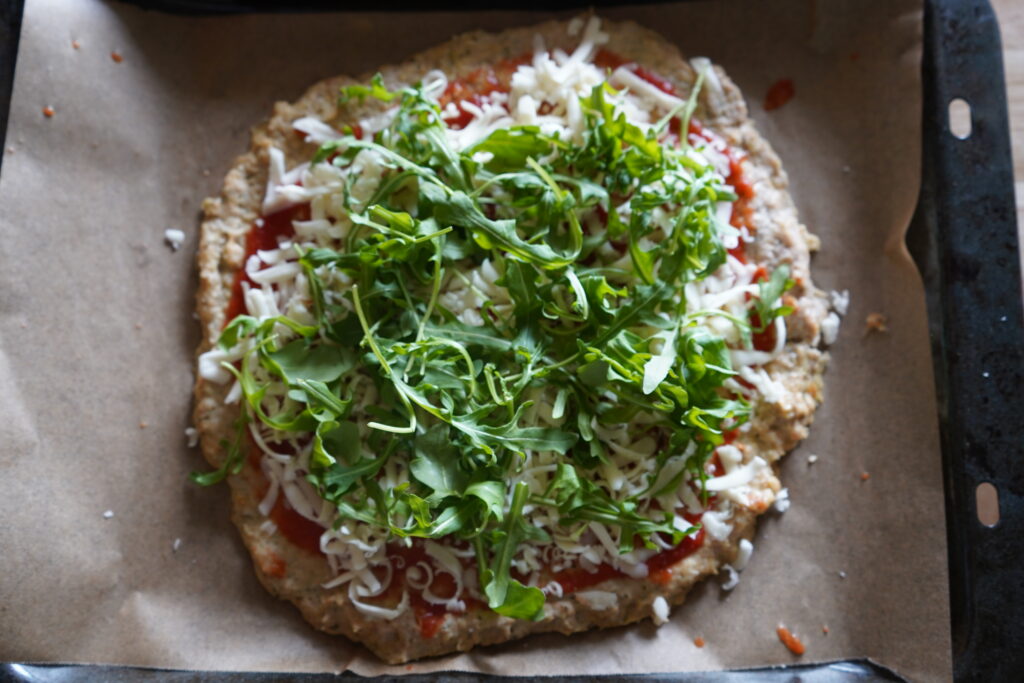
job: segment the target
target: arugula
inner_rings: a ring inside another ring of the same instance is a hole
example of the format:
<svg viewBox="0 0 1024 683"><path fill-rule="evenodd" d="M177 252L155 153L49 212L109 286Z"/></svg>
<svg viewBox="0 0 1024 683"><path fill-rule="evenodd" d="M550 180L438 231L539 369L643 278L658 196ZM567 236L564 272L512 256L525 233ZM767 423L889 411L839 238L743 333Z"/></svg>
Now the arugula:
<svg viewBox="0 0 1024 683"><path fill-rule="evenodd" d="M778 304L783 294L794 286L795 282L789 278L791 268L786 264L782 264L774 269L767 282L759 282L759 293L754 302L754 314L757 320L753 331L762 332L778 317L789 315L794 310L791 306Z"/></svg>
<svg viewBox="0 0 1024 683"><path fill-rule="evenodd" d="M296 249L309 294L309 317L237 317L223 329L220 347L250 349L242 361L229 367L243 391L242 416L222 467L192 479L207 486L241 470L246 429L256 420L282 440L309 443L308 481L337 509L337 525L347 519L374 526L394 538L455 538L475 548L481 590L496 613L528 620L543 616L544 595L513 577L512 562L525 544L549 542L547 533L527 522L526 506L551 508L563 526L579 530L594 522L618 529L621 553L652 546L655 533L678 542L686 532L674 526L673 513L644 505L650 496L676 484L687 471L703 482L704 466L726 429L748 418L749 404L726 396L722 384L733 374L727 342L701 322L709 314L731 319L745 342L791 308L779 302L792 283L786 265L775 270L751 300L746 319L720 311L687 311L684 287L713 273L727 259L722 237L735 230L718 220L718 203L737 199L710 166L700 164L686 147L667 148L657 138L669 119L681 114L685 127L693 113L703 74L686 104L648 131L633 124L614 106L615 90L603 83L579 100L585 127L582 141L571 142L529 125L498 130L460 152L450 146L439 104L420 86L388 91L381 77L342 90L341 100L374 98L397 107L393 122L370 139L348 134L322 145L312 160L348 171L359 155L372 155L387 171L369 197L356 201L351 180L339 197L352 224L343 240ZM590 470L610 461L598 429L630 422L640 413L663 444L647 493L621 500L594 482ZM545 492L513 481L527 453L556 453L558 465ZM442 291L459 280L482 302L480 326L470 325L446 306ZM502 295L493 299L463 274L488 259L496 270ZM537 396L545 396L558 427L530 424ZM382 473L395 458L408 470L409 483L384 487Z"/></svg>
<svg viewBox="0 0 1024 683"><path fill-rule="evenodd" d="M525 586L510 576L511 561L520 543L528 537L537 533L536 528L528 526L522 519L522 512L530 490L525 483L520 482L515 489L509 512L502 525L491 534L494 547L494 556L491 565L481 571L481 584L488 599L488 605L499 614L522 619L537 620L543 618L544 595L538 588ZM482 554L478 547L478 562Z"/></svg>

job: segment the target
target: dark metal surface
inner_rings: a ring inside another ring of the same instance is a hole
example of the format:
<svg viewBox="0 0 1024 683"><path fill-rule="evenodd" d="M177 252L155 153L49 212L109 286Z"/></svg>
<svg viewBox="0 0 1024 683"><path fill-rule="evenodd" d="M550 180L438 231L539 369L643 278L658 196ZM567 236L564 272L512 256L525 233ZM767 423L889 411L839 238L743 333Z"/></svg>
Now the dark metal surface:
<svg viewBox="0 0 1024 683"><path fill-rule="evenodd" d="M2 162L5 146L7 124L13 87L13 82L17 52L20 34L24 0L0 0L0 169L2 169Z"/></svg>
<svg viewBox="0 0 1024 683"><path fill-rule="evenodd" d="M957 681L1024 681L1024 416L1024 323L1006 104L998 26L987 0L925 0L923 83L924 90L922 191L907 241L925 280L940 416L948 534L954 674ZM96 666L0 664L0 681L74 682L81 681L276 681L363 680L353 674L304 676L257 673L218 673ZM865 659L845 662L740 671L632 677L644 681L731 683L755 681L902 681L896 674ZM346 8L341 0L304 0L288 3L272 0L126 0L132 4L160 11L201 14L247 11L320 11ZM0 143L4 140L24 0L0 0ZM999 493L1001 521L992 528L982 526L976 516L975 489L980 482L993 482ZM950 134L947 113L950 99L963 97L972 108L972 135L961 141ZM550 3L500 1L487 3L487 8L623 4L606 1ZM457 683L474 679L468 673L402 677L402 682L430 680ZM379 9L423 8L422 3L381 0ZM616 677L567 677L554 680L582 683ZM432 6L452 9L465 5L443 1Z"/></svg>
<svg viewBox="0 0 1024 683"><path fill-rule="evenodd" d="M458 10L481 11L504 9L517 10L533 9L556 10L629 4L620 0L559 0L555 2L548 0L489 0L485 2L468 2L464 0L435 0L428 2L421 0L378 0L370 5L342 0L295 0L291 2L279 0L119 0L148 9L178 14L202 15L209 14L230 14L244 12L286 13L305 12L321 12L372 9L376 11L431 10ZM642 0L649 5L677 0Z"/></svg>
<svg viewBox="0 0 1024 683"><path fill-rule="evenodd" d="M97 667L7 664L0 668L0 683L81 683L100 680L111 683L156 681L176 683L199 681L206 683L311 683L371 681L377 683L468 683L481 679L480 675L465 673L413 674L397 677L364 678L353 674L292 674L176 671L127 667ZM772 683L873 683L905 680L891 671L868 660L853 660L815 665L802 665L734 671L665 674L642 676L581 676L524 678L489 676L488 681L514 683L528 680L555 683L617 683L625 679L649 683L750 683L754 681Z"/></svg>
<svg viewBox="0 0 1024 683"><path fill-rule="evenodd" d="M926 4L923 73L924 92L922 191L908 242L925 280L938 401L947 509L954 676L957 681L1024 681L1024 415L1024 326L1011 153L999 31L995 16L987 0L933 0ZM998 491L1000 521L992 528L984 526L977 519L975 491L981 482L991 482ZM957 97L970 104L972 132L962 141L951 134L947 106Z"/></svg>

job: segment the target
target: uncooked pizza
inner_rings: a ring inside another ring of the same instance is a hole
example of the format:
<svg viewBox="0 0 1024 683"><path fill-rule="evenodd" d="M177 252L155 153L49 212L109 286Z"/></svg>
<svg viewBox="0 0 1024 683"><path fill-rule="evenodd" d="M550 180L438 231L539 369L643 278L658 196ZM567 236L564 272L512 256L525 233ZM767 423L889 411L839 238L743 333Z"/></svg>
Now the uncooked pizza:
<svg viewBox="0 0 1024 683"><path fill-rule="evenodd" d="M740 92L721 69L703 58L684 59L666 40L634 24L584 18L491 34L471 33L362 80L340 77L314 85L296 104L279 104L227 176L220 197L204 203L198 305L205 338L198 359L195 421L212 471L193 477L204 485L227 479L238 526L265 587L295 604L314 627L361 642L392 664L549 631L568 633L651 618L662 624L697 580L747 563L756 517L784 496L775 470L778 459L805 436L821 394L824 353L818 349L827 300L809 279L809 255L818 241L799 223L778 158L753 127Z"/></svg>

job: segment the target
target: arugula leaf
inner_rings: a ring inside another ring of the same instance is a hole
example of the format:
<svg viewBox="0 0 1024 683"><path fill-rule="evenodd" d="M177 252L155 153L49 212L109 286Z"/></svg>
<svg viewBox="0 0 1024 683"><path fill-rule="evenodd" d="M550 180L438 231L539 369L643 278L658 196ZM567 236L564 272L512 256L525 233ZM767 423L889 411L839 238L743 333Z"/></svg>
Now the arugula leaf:
<svg viewBox="0 0 1024 683"><path fill-rule="evenodd" d="M348 218L335 226L345 238L296 245L304 283L302 312L260 319L245 314L228 323L218 340L222 349L247 352L242 361L228 366L242 390L242 419L221 469L193 478L210 484L242 468L247 422L289 443L309 443L308 481L336 508L337 520L369 525L392 538L459 538L475 548L481 589L494 612L524 620L543 616L544 593L513 578L512 566L525 544L551 542L546 532L528 521L525 505L545 507L565 528L601 524L617 533L621 553L652 544L653 534L680 541L672 511L644 505L654 489L669 490L686 476L704 482L706 462L729 429L749 418L750 405L730 397L722 383L733 374L727 341L702 322L714 315L733 324L744 341L790 310L778 302L791 284L786 265L772 273L740 316L723 310L695 311L686 304L685 287L713 273L726 259L723 237L737 232L718 218L718 202L736 200L715 169L684 149L663 146L657 135L676 116L686 129L701 88L702 73L685 104L649 130L631 123L616 105L618 94L604 83L579 100L584 123L582 136L567 140L529 125L498 130L464 150L453 150L436 95L416 86L390 92L379 75L368 84L343 88L341 101L370 98L390 103L396 115L370 139L348 134L321 145L311 162L340 168L343 188L329 198ZM594 483L595 467L614 463L599 434L644 415L643 427L661 443L648 492L625 498ZM516 480L526 459L538 452L554 455L556 467L546 491L538 496ZM368 192L359 188L354 163L371 156L386 171ZM542 427L531 418L536 412L552 422ZM409 480L390 487L396 472Z"/></svg>
<svg viewBox="0 0 1024 683"><path fill-rule="evenodd" d="M312 347L305 339L296 339L278 350L266 354L269 368L290 384L295 384L299 379L312 380L324 383L332 382L353 369L356 359L344 348L323 344Z"/></svg>
<svg viewBox="0 0 1024 683"><path fill-rule="evenodd" d="M495 550L495 557L490 567L485 570L482 566L480 580L490 608L503 615L521 619L538 620L543 617L544 595L538 588L524 586L518 581L510 577L510 572L512 557L521 540L526 537L525 523L522 518L522 511L528 497L529 489L525 483L520 482L515 488L509 511L500 530L495 534L498 539Z"/></svg>
<svg viewBox="0 0 1024 683"><path fill-rule="evenodd" d="M230 443L223 439L219 445L222 450L226 451L226 456L218 469L211 472L202 473L193 471L188 476L193 483L204 487L213 485L223 480L229 475L238 474L245 461L245 454L241 447L249 421L248 416L244 411L235 422L235 438Z"/></svg>
<svg viewBox="0 0 1024 683"><path fill-rule="evenodd" d="M572 465L560 463L546 493L539 501L555 505L562 516L560 524L583 521L616 525L622 528L621 546L624 553L632 549L634 538L639 535L647 547L655 548L649 537L657 533L670 535L674 544L679 543L685 533L674 527L674 515L666 510L661 521L653 520L636 512L636 503L629 501L616 501L589 479L581 476Z"/></svg>
<svg viewBox="0 0 1024 683"><path fill-rule="evenodd" d="M520 453L526 450L565 452L578 440L575 435L553 428L529 427L524 428L518 426L522 413L529 405L525 403L520 405L515 415L505 423L497 425L489 425L482 422L482 418L492 411L489 406L475 412L451 417L451 424L466 436L471 445L489 454L500 448L507 448Z"/></svg>
<svg viewBox="0 0 1024 683"><path fill-rule="evenodd" d="M449 438L449 428L443 424L437 424L416 440L415 447L416 456L410 463L410 470L417 480L432 490L434 499L438 500L448 496L459 496L465 491L468 474L460 469L458 450Z"/></svg>
<svg viewBox="0 0 1024 683"><path fill-rule="evenodd" d="M340 399L325 383L315 380L299 379L295 384L304 392L307 402L312 406L326 410L335 418L346 417L353 401Z"/></svg>
<svg viewBox="0 0 1024 683"><path fill-rule="evenodd" d="M788 264L782 264L774 269L768 281L759 283L759 294L755 301L754 308L758 321L754 326L754 332L762 332L778 317L787 315L793 312L792 306L776 305L784 293L794 286L794 281L789 278L790 268Z"/></svg>
<svg viewBox="0 0 1024 683"><path fill-rule="evenodd" d="M433 215L439 224L457 226L471 231L479 245L485 249L500 248L525 261L532 262L549 269L563 267L572 263L580 251L581 245L574 250L567 253L559 253L546 244L535 244L524 241L516 232L516 222L510 219L500 220L492 220L486 217L470 197L461 192L454 192L447 196L428 190L427 192L433 204Z"/></svg>
<svg viewBox="0 0 1024 683"><path fill-rule="evenodd" d="M465 156L473 157L480 153L492 154L492 159L484 163L484 167L490 172L497 173L520 169L526 164L526 159L541 157L549 153L554 145L565 146L560 141L542 134L537 126L522 126L506 129L498 129L463 152Z"/></svg>
<svg viewBox="0 0 1024 683"><path fill-rule="evenodd" d="M477 481L465 488L465 493L467 497L473 496L483 502L489 514L493 516L499 523L504 517L504 509L506 494L506 489L504 482L492 480Z"/></svg>
<svg viewBox="0 0 1024 683"><path fill-rule="evenodd" d="M545 596L539 588L525 586L515 579L509 579L502 604L492 608L499 614L513 618L536 621L542 620L544 614Z"/></svg>
<svg viewBox="0 0 1024 683"><path fill-rule="evenodd" d="M389 91L384 84L382 74L376 73L372 78L369 86L357 84L342 87L339 99L339 104L343 104L352 99L363 100L368 96L383 102L390 102L400 94L396 92Z"/></svg>
<svg viewBox="0 0 1024 683"><path fill-rule="evenodd" d="M326 500L336 502L360 482L365 479L374 477L390 456L386 453L376 458L360 458L359 434L357 426L351 422L325 423L329 428L325 433L318 429L314 437L310 477L311 483L317 486Z"/></svg>
<svg viewBox="0 0 1024 683"><path fill-rule="evenodd" d="M643 285L637 286L632 300L618 309L610 322L604 326L593 342L592 346L600 346L606 343L626 328L644 325L663 328L668 325L667 321L657 315L657 309L671 297L673 290L671 286L665 283L660 283L656 285Z"/></svg>
<svg viewBox="0 0 1024 683"><path fill-rule="evenodd" d="M424 334L429 337L449 339L457 342L469 348L478 347L488 351L497 352L510 352L513 347L512 341L503 338L484 328L470 326L457 320L453 320L442 323L427 323L423 326Z"/></svg>

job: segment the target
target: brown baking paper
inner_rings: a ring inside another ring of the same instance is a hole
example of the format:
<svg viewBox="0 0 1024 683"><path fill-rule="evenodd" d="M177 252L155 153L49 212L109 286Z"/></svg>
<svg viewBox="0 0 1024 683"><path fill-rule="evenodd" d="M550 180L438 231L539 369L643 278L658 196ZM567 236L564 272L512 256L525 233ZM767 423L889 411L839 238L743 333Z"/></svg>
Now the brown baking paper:
<svg viewBox="0 0 1024 683"><path fill-rule="evenodd" d="M823 240L813 273L822 289L850 289L853 298L827 373L827 398L810 438L781 467L794 504L784 515L768 513L758 532L752 560L736 590L723 592L717 579L701 585L661 629L649 623L568 637L550 635L397 668L385 667L360 647L310 629L291 605L272 599L259 585L230 519L227 487L197 488L185 476L205 464L186 444L198 327L192 316L199 206L248 143L248 128L268 115L275 99L294 100L314 81L340 73L358 74L403 58L466 30L535 23L549 15L508 12L285 15L189 18L89 0L27 1L0 187L0 543L0 660L105 663L216 670L404 672L452 669L528 675L703 670L869 656L916 680L950 677L945 536L935 408L922 285L901 241L918 195L921 7L912 1L697 3L607 10L611 18L633 18L664 33L690 55L706 55L724 66L746 94L753 117L784 160L802 218ZM792 78L797 95L781 109L766 113L762 103L770 84ZM774 629L782 622L803 639L808 652L796 659L779 643ZM872 311L888 315L888 333L865 335L864 319ZM188 237L178 253L163 242L165 228L182 229Z"/></svg>

